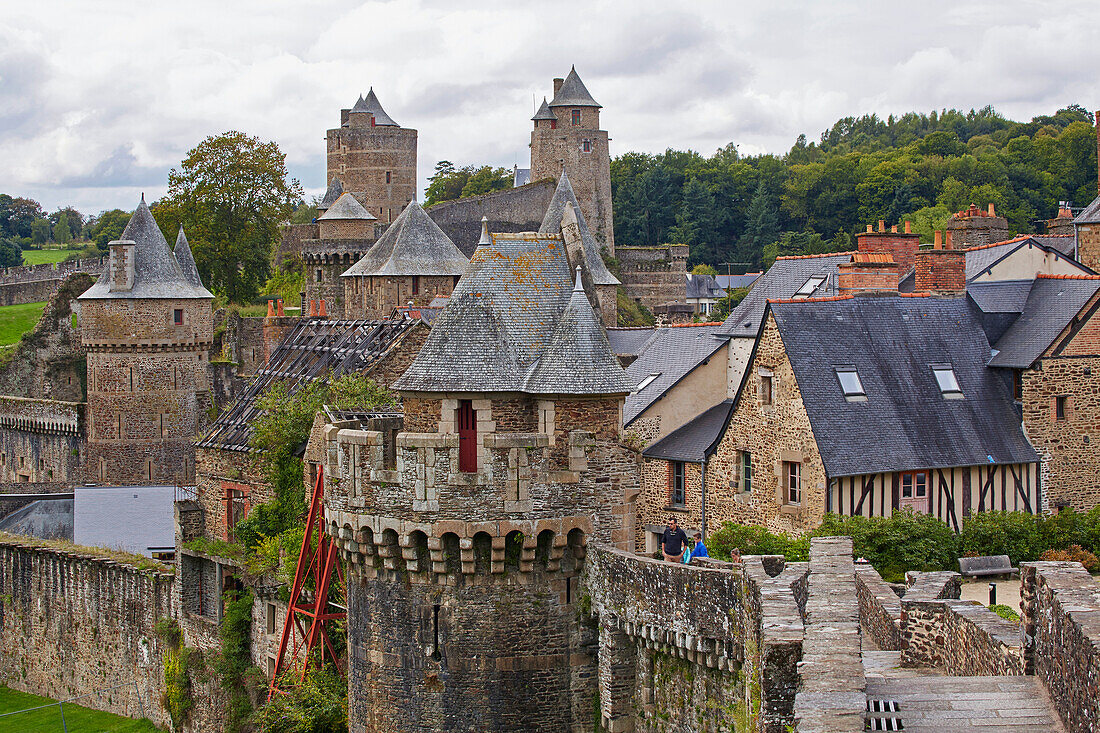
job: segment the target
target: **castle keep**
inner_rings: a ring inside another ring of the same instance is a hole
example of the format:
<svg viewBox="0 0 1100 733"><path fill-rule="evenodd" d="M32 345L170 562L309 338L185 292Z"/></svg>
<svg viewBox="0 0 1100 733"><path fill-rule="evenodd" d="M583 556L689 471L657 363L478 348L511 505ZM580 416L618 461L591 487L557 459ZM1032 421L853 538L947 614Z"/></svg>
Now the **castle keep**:
<svg viewBox="0 0 1100 733"><path fill-rule="evenodd" d="M181 229L174 255L143 199L118 241L111 242L107 270L79 299L82 347L87 351L88 388L87 413L87 450L84 465L85 480L94 483L131 484L143 483L184 484L194 480L194 438L202 427L209 398L208 361L212 338L212 294L203 287L186 239Z"/></svg>

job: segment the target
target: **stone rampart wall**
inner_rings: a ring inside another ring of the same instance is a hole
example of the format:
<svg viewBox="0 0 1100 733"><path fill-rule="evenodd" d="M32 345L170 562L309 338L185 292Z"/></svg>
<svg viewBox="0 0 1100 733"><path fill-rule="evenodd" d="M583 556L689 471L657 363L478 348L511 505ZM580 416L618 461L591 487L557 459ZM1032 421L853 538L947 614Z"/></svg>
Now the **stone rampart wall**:
<svg viewBox="0 0 1100 733"><path fill-rule="evenodd" d="M49 299L67 276L76 273L85 273L97 276L104 268L105 258L90 258L69 262L0 268L0 306L43 302Z"/></svg>
<svg viewBox="0 0 1100 733"><path fill-rule="evenodd" d="M135 680L140 699L133 686L82 699L80 704L127 716L149 718L167 731L170 724L159 701L164 688L163 647L153 630L157 621L170 616L173 575L140 570L124 563L0 539L0 676L6 686L62 700Z"/></svg>
<svg viewBox="0 0 1100 733"><path fill-rule="evenodd" d="M0 493L42 493L46 491L63 491L80 481L80 461L85 445L83 429L85 404L13 397L0 395Z"/></svg>
<svg viewBox="0 0 1100 733"><path fill-rule="evenodd" d="M938 668L949 675L960 676L1020 675L1024 673L1023 649L1017 625L998 616L977 602L950 599L935 601L913 601L902 599L905 646L902 656L902 666Z"/></svg>
<svg viewBox="0 0 1100 733"><path fill-rule="evenodd" d="M905 644L902 626L902 610L901 599L873 568L860 568L856 574L856 591L860 609L860 616L863 633L871 638L876 646L882 650L902 650Z"/></svg>
<svg viewBox="0 0 1100 733"><path fill-rule="evenodd" d="M553 196L556 186L553 180L539 181L516 188L434 204L426 212L468 258L476 248L482 229L482 217L487 217L489 229L491 233L537 231Z"/></svg>
<svg viewBox="0 0 1100 733"><path fill-rule="evenodd" d="M1097 583L1079 563L1061 562L1021 563L1023 625L1028 671L1041 678L1068 731L1094 731L1100 729L1100 602L1097 597Z"/></svg>

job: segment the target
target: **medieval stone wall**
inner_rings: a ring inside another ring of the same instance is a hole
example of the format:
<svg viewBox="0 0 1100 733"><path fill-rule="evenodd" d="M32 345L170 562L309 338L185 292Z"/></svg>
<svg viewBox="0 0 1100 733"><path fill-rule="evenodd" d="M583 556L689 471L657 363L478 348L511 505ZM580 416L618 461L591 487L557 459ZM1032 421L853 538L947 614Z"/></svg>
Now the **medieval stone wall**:
<svg viewBox="0 0 1100 733"><path fill-rule="evenodd" d="M875 647L881 650L900 650L904 648L905 640L903 628L901 599L872 567L859 567L856 573L856 593L860 608L861 630L864 635L872 640Z"/></svg>
<svg viewBox="0 0 1100 733"><path fill-rule="evenodd" d="M906 666L939 668L951 676L996 676L1024 674L1024 653L1018 627L1015 623L1003 619L976 601L964 601L952 599L933 601L907 600L903 598L905 648L902 655L902 663Z"/></svg>
<svg viewBox="0 0 1100 733"><path fill-rule="evenodd" d="M307 224L287 224L281 226L281 240L275 254L276 267L285 268L287 264L301 260L302 244L305 240L317 239L319 235L319 227L315 221Z"/></svg>
<svg viewBox="0 0 1100 733"><path fill-rule="evenodd" d="M1100 373L1100 357L1064 353L1065 358L1042 358L1039 363L1040 369L1029 369L1022 372L1022 411L1024 428L1031 443L1040 456L1043 494L1046 509L1068 506L1085 512L1100 503L1100 485L1094 480L1100 471L1100 454L1089 440L1098 437L1095 431L1100 417L1100 398L1095 389L1096 375ZM1100 353L1095 348L1100 345L1100 334L1080 333L1073 341L1087 341L1094 344L1092 354ZM1064 395L1066 402L1065 419L1057 417L1057 398Z"/></svg>
<svg viewBox="0 0 1100 733"><path fill-rule="evenodd" d="M1081 263L1095 271L1100 271L1100 224L1092 223L1076 225L1077 247L1077 258Z"/></svg>
<svg viewBox="0 0 1100 733"><path fill-rule="evenodd" d="M620 263L620 279L627 296L650 309L664 303L686 303L686 282L688 249L686 245L669 244L656 247L620 246L614 252Z"/></svg>
<svg viewBox="0 0 1100 733"><path fill-rule="evenodd" d="M273 491L265 482L257 457L252 452L231 451L214 448L195 448L197 501L201 506L202 526L201 535L222 540L227 539L229 529L226 516L226 503L227 490L232 489L243 491L246 497L245 502L248 508L273 499Z"/></svg>
<svg viewBox="0 0 1100 733"><path fill-rule="evenodd" d="M0 493L41 493L66 490L81 481L80 468L85 443L83 429L84 404L0 396Z"/></svg>
<svg viewBox="0 0 1100 733"><path fill-rule="evenodd" d="M470 257L477 246L482 228L482 217L487 217L489 231L495 233L533 232L538 230L555 191L557 172L551 180L541 180L519 187L476 196L437 203L426 210L428 214L465 256Z"/></svg>
<svg viewBox="0 0 1100 733"><path fill-rule="evenodd" d="M68 276L78 273L98 275L104 270L106 258L89 258L80 260L52 264L26 265L0 269L0 306L23 304L48 301Z"/></svg>
<svg viewBox="0 0 1100 733"><path fill-rule="evenodd" d="M349 125L328 130L326 140L328 180L335 177L340 181L345 192L351 192L368 211L384 223L392 222L409 202L416 198L417 144L417 130L392 126L369 126L370 115L359 113L348 116ZM366 126L361 126L366 117Z"/></svg>
<svg viewBox="0 0 1100 733"><path fill-rule="evenodd" d="M0 674L7 686L61 700L134 681L138 689L122 687L107 694L92 695L81 700L83 705L130 717L147 717L166 730L170 724L159 700L164 689L163 648L153 629L157 621L171 616L172 575L140 570L125 563L0 539Z"/></svg>
<svg viewBox="0 0 1100 733"><path fill-rule="evenodd" d="M384 319L390 317L395 308L406 307L411 303L414 307L428 306L436 296L449 296L457 283L458 276L417 276L415 285L413 276L354 276L341 278L344 290L344 317L351 319Z"/></svg>

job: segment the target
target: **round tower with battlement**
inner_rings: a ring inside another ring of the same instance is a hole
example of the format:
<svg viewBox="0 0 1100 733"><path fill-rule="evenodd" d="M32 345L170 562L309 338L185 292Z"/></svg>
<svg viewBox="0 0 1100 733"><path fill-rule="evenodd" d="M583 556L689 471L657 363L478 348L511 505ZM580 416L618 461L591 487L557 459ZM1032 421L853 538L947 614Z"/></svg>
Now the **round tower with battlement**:
<svg viewBox="0 0 1100 733"><path fill-rule="evenodd" d="M212 294L203 287L182 229L173 253L143 199L120 238L109 245L108 267L96 283L78 298L81 340L87 356L87 447L83 478L89 482L103 484L189 484L194 482L194 441L204 422L209 399L209 352L212 342Z"/></svg>
<svg viewBox="0 0 1100 733"><path fill-rule="evenodd" d="M352 108L342 110L340 127L328 130L326 139L328 180L337 179L345 192L350 192L380 223L387 224L393 221L409 202L416 198L417 174L417 130L401 127L385 112L372 88L365 98L361 96Z"/></svg>
<svg viewBox="0 0 1100 733"><path fill-rule="evenodd" d="M325 520L348 568L349 729L358 733L433 730L466 731L592 730L596 631L582 619L578 582L589 541L627 549L633 537L633 500L639 489L636 453L619 442L623 399L632 386L613 354L578 273L573 280L560 235L495 235L478 249L416 359L396 385L403 397L403 427L330 424L325 429Z"/></svg>
<svg viewBox="0 0 1100 733"><path fill-rule="evenodd" d="M607 131L601 130L599 117L601 106L594 100L573 67L565 79L555 79L553 99L548 102L544 99L542 105L532 119L534 124L531 140L531 181L559 177L563 168L567 173L584 216L597 242L614 254L614 239L610 173L609 140Z"/></svg>
<svg viewBox="0 0 1100 733"><path fill-rule="evenodd" d="M953 244L956 249L965 249L1005 241L1010 238L1007 219L997 215L994 204L990 202L986 209L981 209L972 203L968 208L953 215L945 225L945 231L953 233Z"/></svg>

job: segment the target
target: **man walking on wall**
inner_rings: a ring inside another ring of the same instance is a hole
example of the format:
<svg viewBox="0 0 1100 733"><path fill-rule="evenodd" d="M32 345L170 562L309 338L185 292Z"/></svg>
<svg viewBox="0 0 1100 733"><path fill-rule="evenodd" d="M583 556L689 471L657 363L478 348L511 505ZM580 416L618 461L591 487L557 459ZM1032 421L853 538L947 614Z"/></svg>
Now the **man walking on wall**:
<svg viewBox="0 0 1100 733"><path fill-rule="evenodd" d="M673 517L668 518L668 524L662 535L662 549L665 561L681 561L688 541L687 537L683 530L678 527L677 520Z"/></svg>

